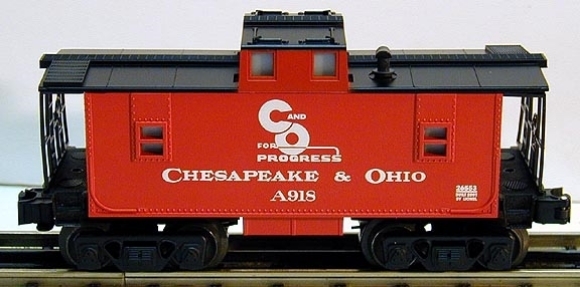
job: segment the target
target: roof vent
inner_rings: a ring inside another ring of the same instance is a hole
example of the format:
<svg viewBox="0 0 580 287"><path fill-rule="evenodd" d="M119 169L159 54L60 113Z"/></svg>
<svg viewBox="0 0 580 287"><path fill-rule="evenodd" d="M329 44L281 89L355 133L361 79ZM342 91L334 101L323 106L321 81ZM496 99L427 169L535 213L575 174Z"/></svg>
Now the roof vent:
<svg viewBox="0 0 580 287"><path fill-rule="evenodd" d="M251 13L251 14L259 16L277 16L288 15L288 12L278 11L259 10L255 10L257 11Z"/></svg>
<svg viewBox="0 0 580 287"><path fill-rule="evenodd" d="M393 57L389 48L385 46L380 46L376 51L375 57L377 58L377 68L372 71L369 75L370 79L376 83L381 86L386 86L396 79L397 75L394 70L390 68L390 59Z"/></svg>
<svg viewBox="0 0 580 287"><path fill-rule="evenodd" d="M252 44L257 45L279 45L288 44L288 40L285 40L281 38L264 38L260 35L258 35L258 29L259 28L256 27L252 28L253 33L252 42L248 42L248 45Z"/></svg>
<svg viewBox="0 0 580 287"><path fill-rule="evenodd" d="M327 16L336 14L333 11L329 10L322 10L320 11L308 11L300 12L297 14L302 15L314 15Z"/></svg>
<svg viewBox="0 0 580 287"><path fill-rule="evenodd" d="M322 45L338 45L339 43L335 41L334 32L335 29L333 27L329 28L329 35L324 37L325 38L307 38L303 40L299 40L299 44L304 44L309 45L307 44Z"/></svg>

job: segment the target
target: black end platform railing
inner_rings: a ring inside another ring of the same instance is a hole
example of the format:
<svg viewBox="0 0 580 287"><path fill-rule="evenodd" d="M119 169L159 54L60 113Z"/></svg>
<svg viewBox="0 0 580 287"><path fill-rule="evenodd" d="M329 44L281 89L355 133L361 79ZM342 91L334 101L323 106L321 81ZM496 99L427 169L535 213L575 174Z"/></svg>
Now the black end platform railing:
<svg viewBox="0 0 580 287"><path fill-rule="evenodd" d="M45 93L41 92L39 97L40 99L40 111L41 141L43 167L44 187L48 187L51 177L55 174L56 170L66 151L69 141L66 113L65 94L59 94Z"/></svg>
<svg viewBox="0 0 580 287"><path fill-rule="evenodd" d="M525 95L521 97L521 101L517 142L522 154L526 160L531 172L536 178L538 186L543 190L543 172L545 141L544 143L545 133L545 119L546 109L545 100L546 102L545 94L540 95Z"/></svg>

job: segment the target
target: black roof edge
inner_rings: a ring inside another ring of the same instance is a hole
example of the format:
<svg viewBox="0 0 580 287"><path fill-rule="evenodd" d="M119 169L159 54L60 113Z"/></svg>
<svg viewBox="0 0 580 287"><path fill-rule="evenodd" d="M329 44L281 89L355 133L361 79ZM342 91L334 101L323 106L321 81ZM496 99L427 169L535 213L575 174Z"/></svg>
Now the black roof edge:
<svg viewBox="0 0 580 287"><path fill-rule="evenodd" d="M94 89L81 87L77 88L73 87L47 87L39 86L38 91L42 93L49 93L56 94L60 93L67 94L82 94L86 92L129 92L182 92L201 91L211 93L215 93L230 92L234 93L238 91L237 89L227 88L206 89L178 88L152 88L134 87L116 88L112 89L108 88L96 88ZM450 92L448 93L468 92L471 90L479 92L500 93L507 97L520 97L524 96L539 97L544 96L549 90L547 87L525 88L508 88L504 87L474 88L470 89L462 88L445 88L447 87L435 88L393 88L388 90L388 92L407 92L412 91L424 93L429 93L433 92L440 93ZM350 91L355 92L363 92L366 94L385 93L385 89L361 88L351 88Z"/></svg>
<svg viewBox="0 0 580 287"><path fill-rule="evenodd" d="M176 64L183 65L205 65L209 64L216 65L237 66L239 62L239 55L216 55L194 54L183 55L175 54L44 54L39 61L40 68L48 68L53 61L90 61L91 66L98 65L109 65L113 64L134 65L146 65L150 66L163 65L172 65Z"/></svg>
<svg viewBox="0 0 580 287"><path fill-rule="evenodd" d="M391 66L402 65L483 65L487 64L492 65L502 64L517 65L532 65L544 68L547 67L547 60L545 56L539 52L535 54L432 54L392 55L391 62ZM369 66L376 65L377 60L374 55L349 55L349 65L354 66Z"/></svg>
<svg viewBox="0 0 580 287"><path fill-rule="evenodd" d="M406 87L383 89L373 87L363 88L350 88L350 92L358 92L366 94L372 94L390 92L388 93L399 92L403 92L407 93L411 91L417 93L468 93L472 92L483 93L495 93L502 94L506 97L521 97L523 96L540 97L549 91L548 87L531 87L527 88L517 87L514 88L510 87L468 87L470 88L462 87L461 88L455 87L436 87L438 88L430 87L411 87L413 88Z"/></svg>
<svg viewBox="0 0 580 287"><path fill-rule="evenodd" d="M39 84L38 90L40 93L53 94L82 94L87 92L91 93L110 92L176 92L174 93L195 91L211 93L237 92L239 90L236 88L201 88L197 89L189 87L186 88L174 87L169 88L165 87L161 88L149 87L137 87L133 86L110 88L102 88L80 87L69 87L71 86L63 87L53 86L45 87Z"/></svg>

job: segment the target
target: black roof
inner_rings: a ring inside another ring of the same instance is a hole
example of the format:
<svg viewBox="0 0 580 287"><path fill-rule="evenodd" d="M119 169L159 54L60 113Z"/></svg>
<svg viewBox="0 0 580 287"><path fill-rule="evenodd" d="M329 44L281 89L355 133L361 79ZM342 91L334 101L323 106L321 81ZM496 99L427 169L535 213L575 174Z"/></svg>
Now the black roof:
<svg viewBox="0 0 580 287"><path fill-rule="evenodd" d="M44 54L40 61L40 67L46 69L39 88L42 91L81 93L87 91L122 91L126 90L137 91L237 91L237 83L234 78L238 72L238 51L162 50L91 49L90 50L79 49L63 50L56 54Z"/></svg>
<svg viewBox="0 0 580 287"><path fill-rule="evenodd" d="M40 61L40 66L46 70L39 86L39 91L57 93L63 92L76 93L90 91L237 91L239 63L238 51L160 50L127 50L123 49L91 50L78 49L73 50L62 50L56 54L44 54ZM548 85L540 69L548 63L542 54L530 54L520 46L488 46L484 49L476 50L392 50L391 67L398 76L387 86L378 85L369 78L369 74L376 66L375 50L349 52L349 70L352 80L350 87L352 91L365 92L386 92L405 91L409 92L446 91L464 92L471 91L483 91L507 93L542 93L548 90Z"/></svg>
<svg viewBox="0 0 580 287"><path fill-rule="evenodd" d="M349 72L352 76L351 91L418 91L484 91L508 93L542 93L548 90L548 85L540 68L547 67L547 61L543 54L531 54L519 45L491 45L482 50L392 50L391 68L397 75L396 79L387 86L378 85L369 78L369 72L376 67L377 60L373 51L354 51L350 53L349 62Z"/></svg>

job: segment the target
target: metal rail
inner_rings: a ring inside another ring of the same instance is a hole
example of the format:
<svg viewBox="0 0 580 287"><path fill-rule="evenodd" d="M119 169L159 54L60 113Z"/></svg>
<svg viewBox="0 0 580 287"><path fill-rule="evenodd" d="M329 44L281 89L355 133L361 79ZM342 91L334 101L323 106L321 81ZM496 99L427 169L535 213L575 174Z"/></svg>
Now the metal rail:
<svg viewBox="0 0 580 287"><path fill-rule="evenodd" d="M61 286L74 287L175 287L196 286L219 287L239 287L243 286L286 287L292 286L327 287L389 286L404 287L468 287L487 286L502 287L506 286L515 287L532 287L552 286L564 287L580 286L580 270L519 270L507 272L466 272L456 273L390 272L373 272L353 270L285 270L277 271L247 270L235 271L225 270L213 272L157 273L118 273L112 272L104 273L74 272L62 269L52 269L50 270L0 270L0 286L51 287Z"/></svg>
<svg viewBox="0 0 580 287"><path fill-rule="evenodd" d="M59 255L57 233L0 233L0 286L48 287L65 286L104 287L175 287L196 286L219 287L258 286L278 287L299 286L351 287L364 286L394 286L398 287L447 286L459 287L500 286L536 287L541 286L580 286L580 234L546 234L532 235L530 239L530 252L520 269L507 272L494 272L488 271L427 273L419 269L403 272L380 271L369 268L358 251L356 235L348 235L339 240L328 241L307 239L293 241L291 250L284 248L286 242L260 238L244 238L235 235L230 237L231 249L220 270L193 272L135 273L105 272L84 272L68 270Z"/></svg>

